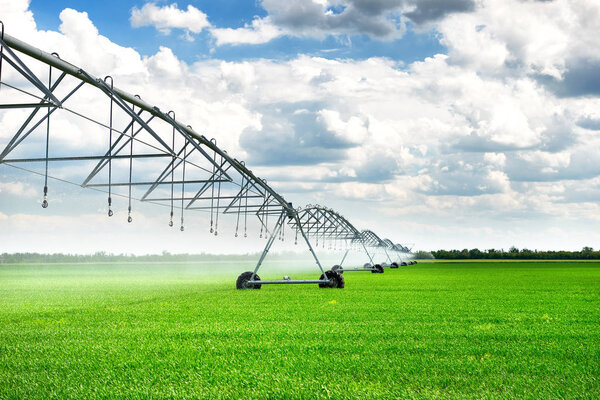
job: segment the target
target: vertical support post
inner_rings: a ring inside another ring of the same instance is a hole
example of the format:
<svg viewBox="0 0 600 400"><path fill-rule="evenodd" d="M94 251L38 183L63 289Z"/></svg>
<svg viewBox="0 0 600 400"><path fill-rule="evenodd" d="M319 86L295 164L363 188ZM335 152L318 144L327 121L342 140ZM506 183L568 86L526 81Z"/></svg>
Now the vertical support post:
<svg viewBox="0 0 600 400"><path fill-rule="evenodd" d="M342 266L343 266L343 264L346 258L348 253L349 253L349 249L346 249L345 253L339 265Z"/></svg>
<svg viewBox="0 0 600 400"><path fill-rule="evenodd" d="M363 241L361 241L361 243L365 252L367 255L370 261L371 265L374 265L373 259L369 252L368 251Z"/></svg>
<svg viewBox="0 0 600 400"><path fill-rule="evenodd" d="M312 247L308 238L304 232L297 212L294 212L294 217L295 217L298 228L308 247L324 277L327 282L329 280L328 279L322 266L317 256Z"/></svg>
<svg viewBox="0 0 600 400"><path fill-rule="evenodd" d="M396 252L399 260L400 260L400 264L401 263L403 262L402 255L401 257L402 252L397 250Z"/></svg>
<svg viewBox="0 0 600 400"><path fill-rule="evenodd" d="M282 211L281 215L277 221L273 231L270 236L261 255L253 272L250 281L254 280L257 273L261 265L269 251L273 243L275 238L284 222L285 212L286 211ZM268 231L268 227L266 230Z"/></svg>
<svg viewBox="0 0 600 400"><path fill-rule="evenodd" d="M386 248L384 248L384 251L389 262L392 263L392 261Z"/></svg>

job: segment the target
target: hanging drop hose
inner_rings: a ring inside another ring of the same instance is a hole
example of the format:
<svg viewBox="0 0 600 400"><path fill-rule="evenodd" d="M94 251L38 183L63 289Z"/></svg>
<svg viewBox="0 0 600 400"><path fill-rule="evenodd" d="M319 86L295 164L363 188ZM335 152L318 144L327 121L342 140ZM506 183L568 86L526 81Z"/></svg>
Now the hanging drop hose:
<svg viewBox="0 0 600 400"><path fill-rule="evenodd" d="M238 199L238 210L236 226L235 233L235 237L238 237L239 223L240 220L241 206L242 199L244 187L244 180L245 176L243 174L242 176L242 180L240 192L240 195Z"/></svg>
<svg viewBox="0 0 600 400"><path fill-rule="evenodd" d="M294 244L297 245L298 243L297 238L298 240L298 233L300 226L301 221L299 216L298 213L300 209L298 207L296 211L297 213L297 223L295 229L295 235Z"/></svg>
<svg viewBox="0 0 600 400"><path fill-rule="evenodd" d="M219 170L218 187L217 200L217 204L215 214L216 212L215 223L215 236L219 235L218 234L218 230L219 210L221 189L221 187L222 173L220 168ZM221 156L219 165L223 165L223 157Z"/></svg>
<svg viewBox="0 0 600 400"><path fill-rule="evenodd" d="M48 191L48 170L49 144L50 122L50 108L47 108L47 121L46 137L45 160L45 169L43 194L43 198L42 207L47 209L48 205L47 197ZM49 68L49 80L48 87L51 88L52 84L52 65Z"/></svg>
<svg viewBox="0 0 600 400"><path fill-rule="evenodd" d="M261 220L261 229L260 233L259 238L262 238L263 228L265 229L265 237L267 237L267 231L265 221L265 213L264 211L266 207L266 198L267 194L265 190L263 197L262 214L262 218L258 218ZM260 209L259 212L260 214Z"/></svg>
<svg viewBox="0 0 600 400"><path fill-rule="evenodd" d="M172 134L172 149L173 153L171 163L171 198L170 213L170 217L169 226L171 227L173 226L174 206L174 170L175 166L174 166L176 158L175 155L175 128L173 125ZM172 119L175 120L175 111L170 111L166 114L169 115L172 113Z"/></svg>
<svg viewBox="0 0 600 400"><path fill-rule="evenodd" d="M185 171L186 167L187 147L188 141L187 139L185 140L184 149L183 161L182 178L182 185L181 206L181 224L180 231L184 232L184 204L185 182Z"/></svg>
<svg viewBox="0 0 600 400"><path fill-rule="evenodd" d="M212 180L211 185L211 203L210 210L211 214L210 221L210 233L214 232L213 226L213 222L214 200L214 182L216 171L216 151L214 151L213 160L213 167L211 179ZM216 139L212 138L210 141L216 145Z"/></svg>
<svg viewBox="0 0 600 400"><path fill-rule="evenodd" d="M245 199L245 204L244 223L244 238L248 237L247 236L247 225L248 207L248 192L246 192ZM242 160L241 164L244 166L245 166L245 164Z"/></svg>
<svg viewBox="0 0 600 400"><path fill-rule="evenodd" d="M108 176L108 216L111 217L113 216L112 205L112 200L111 196L112 192L112 144L113 120L113 97L111 93L110 109L109 124L109 152L108 156L109 158L108 165L109 169ZM110 78L111 84L111 90L115 89L113 84L114 82L112 76L106 76L104 80L106 84L107 78Z"/></svg>
<svg viewBox="0 0 600 400"><path fill-rule="evenodd" d="M135 120L132 116L131 131L130 148L129 169L129 173L128 196L128 216L127 220L129 224L132 222L131 212L132 210L132 172L133 152L133 148L134 122ZM135 105L132 106L133 113L135 113Z"/></svg>
<svg viewBox="0 0 600 400"><path fill-rule="evenodd" d="M270 196L265 190L265 202L263 210L263 218L265 222L265 239L268 239L268 204L269 196ZM267 181L263 179L263 181L266 185Z"/></svg>

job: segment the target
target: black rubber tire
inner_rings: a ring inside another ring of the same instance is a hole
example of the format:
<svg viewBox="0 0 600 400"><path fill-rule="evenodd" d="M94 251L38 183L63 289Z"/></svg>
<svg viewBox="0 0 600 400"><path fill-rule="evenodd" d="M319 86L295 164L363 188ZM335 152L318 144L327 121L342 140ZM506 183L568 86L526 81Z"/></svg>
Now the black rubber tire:
<svg viewBox="0 0 600 400"><path fill-rule="evenodd" d="M337 272L332 270L327 270L324 275L322 274L319 279L321 280L325 278L326 275L330 282L329 284L321 283L319 284L319 288L332 288L343 289L345 286L345 281L342 275Z"/></svg>
<svg viewBox="0 0 600 400"><path fill-rule="evenodd" d="M394 262L392 262L390 266L390 268L394 269L399 268L399 267L398 263Z"/></svg>
<svg viewBox="0 0 600 400"><path fill-rule="evenodd" d="M242 273L237 279L236 284L236 289L240 290L251 289L260 289L262 285L258 284L252 285L248 285L248 283L247 282L251 280L253 274L254 273L250 271ZM260 281L260 277L257 275L255 275L254 279L258 281Z"/></svg>
<svg viewBox="0 0 600 400"><path fill-rule="evenodd" d="M380 264L376 264L372 267L374 268L370 271L373 273L384 273L384 268Z"/></svg>
<svg viewBox="0 0 600 400"><path fill-rule="evenodd" d="M415 260L414 263L415 264L419 263Z"/></svg>
<svg viewBox="0 0 600 400"><path fill-rule="evenodd" d="M411 261L407 264L411 265L414 265L414 261Z"/></svg>
<svg viewBox="0 0 600 400"><path fill-rule="evenodd" d="M407 263L405 262L401 262L401 266L407 266Z"/></svg>
<svg viewBox="0 0 600 400"><path fill-rule="evenodd" d="M331 270L336 272L340 274L343 274L344 270L343 272L343 267L342 267L339 265L334 265Z"/></svg>

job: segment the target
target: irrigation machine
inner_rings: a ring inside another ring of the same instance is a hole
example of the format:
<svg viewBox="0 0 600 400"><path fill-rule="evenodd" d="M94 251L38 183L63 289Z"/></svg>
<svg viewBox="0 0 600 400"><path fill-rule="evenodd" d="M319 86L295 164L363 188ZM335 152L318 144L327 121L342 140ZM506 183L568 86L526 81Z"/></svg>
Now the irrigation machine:
<svg viewBox="0 0 600 400"><path fill-rule="evenodd" d="M184 232L186 212L203 212L210 215L210 233L218 235L220 214L232 214L236 222L235 236L247 236L249 222L259 222L261 237L266 237L266 244L253 271L242 272L235 285L239 289L257 289L266 284L317 284L322 288L344 288L343 272L354 271L384 272L384 267L395 268L405 264L411 250L387 239L381 239L370 230L359 231L346 218L329 208L312 205L296 209L270 186L267 181L258 177L245 165L220 148L214 139L208 139L188 125L177 120L173 111L166 112L116 87L111 76L97 78L83 69L61 59L58 54L45 52L5 33L4 26L0 21L0 117L6 130L8 121L15 121L14 129L0 154L0 164L40 176L43 180L42 208L49 206L49 178L104 193L107 199L107 216L113 217L113 198L120 197L127 200L127 222L132 223L133 200L160 205L167 209L165 223ZM261 280L258 273L274 241L283 239L286 226L293 231L295 242L304 241L320 273L320 278L312 280ZM85 125L85 133L99 134L102 140L98 146L61 147L52 145L52 136L69 135L69 119ZM346 250L341 262L330 269L324 268L313 248L326 243L330 247ZM363 250L370 262L360 267L342 267L351 249ZM375 257L385 258L379 264ZM93 106L101 102L105 107Z"/></svg>

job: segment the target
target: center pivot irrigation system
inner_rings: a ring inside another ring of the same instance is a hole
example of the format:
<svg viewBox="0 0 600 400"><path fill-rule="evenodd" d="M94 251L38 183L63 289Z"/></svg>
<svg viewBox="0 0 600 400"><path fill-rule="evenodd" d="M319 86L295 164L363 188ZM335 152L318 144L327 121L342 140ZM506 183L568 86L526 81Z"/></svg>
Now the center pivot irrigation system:
<svg viewBox="0 0 600 400"><path fill-rule="evenodd" d="M165 112L141 99L115 87L112 77L99 78L63 60L55 53L47 53L4 33L4 26L0 21L0 119L4 136L13 122L15 131L0 154L0 164L42 176L44 180L42 208L48 208L48 178L54 179L105 193L107 197L108 217L113 216L113 197L125 198L128 203L128 222L132 222L132 200L160 205L169 209L169 225L173 227L177 223L183 232L185 212L194 211L210 214L210 232L217 236L220 215L231 214L235 220L235 236L248 236L248 223L257 220L260 225L260 237L265 237L267 242L254 270L242 273L235 284L238 289L259 288L265 284L315 283L324 288L344 288L342 273L348 271L369 271L380 274L387 267L396 268L407 263L410 253L408 248L379 237L370 230L359 231L344 217L329 208L312 205L302 208L295 208L245 165L217 146L216 140L207 138L177 120L173 111ZM258 272L274 241L284 239L286 226L292 230L296 244L299 236L307 245L321 274L318 280L261 280ZM324 269L315 251L319 245L346 251L343 259L330 270ZM343 268L347 253L353 249L364 251L370 262L359 268ZM78 145L69 145L74 137L83 142ZM384 262L376 263L374 257L385 257Z"/></svg>

